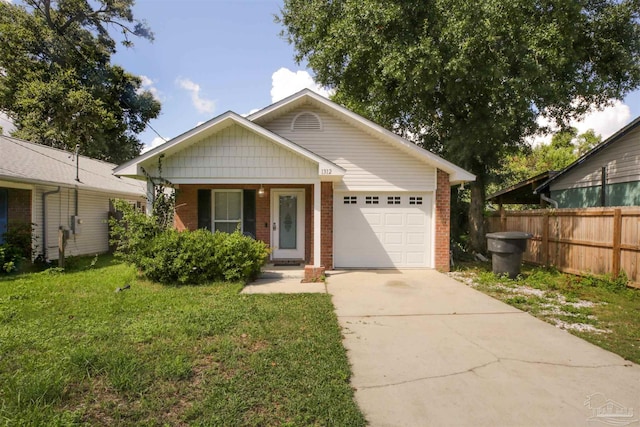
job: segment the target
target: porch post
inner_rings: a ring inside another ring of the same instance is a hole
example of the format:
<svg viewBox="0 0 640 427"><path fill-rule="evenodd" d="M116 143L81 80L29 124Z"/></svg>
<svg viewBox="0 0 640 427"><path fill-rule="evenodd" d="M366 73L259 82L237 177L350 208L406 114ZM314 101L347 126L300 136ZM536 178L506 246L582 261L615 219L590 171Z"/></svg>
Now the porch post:
<svg viewBox="0 0 640 427"><path fill-rule="evenodd" d="M313 241L314 243L313 252L314 256L313 257L314 261L313 266L316 267L321 267L321 184L319 179L313 186L314 190L314 194L313 201L314 205L313 226L314 237Z"/></svg>
<svg viewBox="0 0 640 427"><path fill-rule="evenodd" d="M155 194L153 182L149 179L147 179L146 194L146 213L147 215L151 215L152 213Z"/></svg>

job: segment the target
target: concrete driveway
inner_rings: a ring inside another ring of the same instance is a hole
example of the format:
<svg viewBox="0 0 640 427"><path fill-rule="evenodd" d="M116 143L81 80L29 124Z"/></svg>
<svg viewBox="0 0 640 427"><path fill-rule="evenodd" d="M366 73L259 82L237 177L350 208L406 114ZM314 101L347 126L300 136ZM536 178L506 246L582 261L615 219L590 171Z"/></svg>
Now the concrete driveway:
<svg viewBox="0 0 640 427"><path fill-rule="evenodd" d="M367 271L332 272L328 280L328 290L332 295L353 370L352 382L357 401L372 426L555 426L640 425L640 367L568 333L468 287L440 273L431 270Z"/></svg>

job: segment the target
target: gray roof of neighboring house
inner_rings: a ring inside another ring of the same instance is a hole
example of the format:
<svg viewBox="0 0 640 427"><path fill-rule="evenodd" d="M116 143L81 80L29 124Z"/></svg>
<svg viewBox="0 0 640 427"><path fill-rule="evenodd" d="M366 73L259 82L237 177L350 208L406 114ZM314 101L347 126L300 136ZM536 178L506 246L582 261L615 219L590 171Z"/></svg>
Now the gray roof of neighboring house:
<svg viewBox="0 0 640 427"><path fill-rule="evenodd" d="M638 117L611 136L588 152L578 159L550 178L534 190L534 193L538 194L547 190L552 182L558 179L570 171L579 166L589 159L596 155L604 149L617 141L640 125L640 117Z"/></svg>
<svg viewBox="0 0 640 427"><path fill-rule="evenodd" d="M77 165L74 153L10 137L0 135L0 180L87 189L103 192L142 196L146 195L146 183L142 181L113 175L113 170L117 165L83 156L79 156L79 183L76 179L76 169Z"/></svg>

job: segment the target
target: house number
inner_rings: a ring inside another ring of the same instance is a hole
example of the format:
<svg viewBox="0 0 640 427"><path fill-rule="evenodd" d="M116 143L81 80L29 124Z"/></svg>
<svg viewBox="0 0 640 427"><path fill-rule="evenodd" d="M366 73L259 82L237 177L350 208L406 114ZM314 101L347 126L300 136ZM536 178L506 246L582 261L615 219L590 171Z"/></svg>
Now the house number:
<svg viewBox="0 0 640 427"><path fill-rule="evenodd" d="M328 175L332 174L332 169L321 169L321 174L324 175Z"/></svg>

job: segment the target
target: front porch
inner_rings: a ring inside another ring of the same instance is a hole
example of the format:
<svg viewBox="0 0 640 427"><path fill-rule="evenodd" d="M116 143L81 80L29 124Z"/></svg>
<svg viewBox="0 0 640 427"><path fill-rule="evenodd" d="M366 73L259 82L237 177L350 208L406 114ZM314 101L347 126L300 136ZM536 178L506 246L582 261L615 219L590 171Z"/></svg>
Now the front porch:
<svg viewBox="0 0 640 427"><path fill-rule="evenodd" d="M175 225L178 230L205 228L211 231L222 231L231 232L238 228L244 233L264 242L272 248L271 261L275 263L281 262L296 261L316 268L323 267L330 270L333 266L333 186L331 182L295 183L280 184L276 183L264 184L249 183L239 184L181 184L177 186Z"/></svg>

